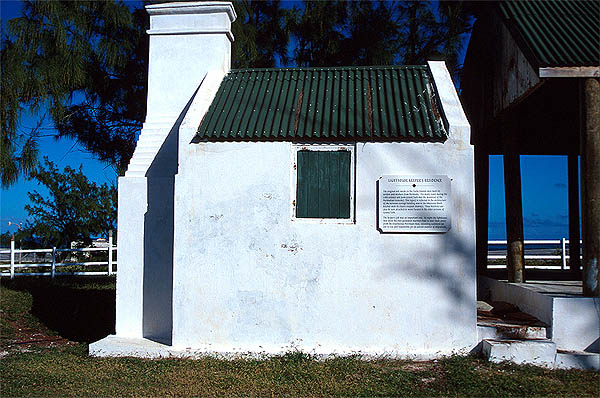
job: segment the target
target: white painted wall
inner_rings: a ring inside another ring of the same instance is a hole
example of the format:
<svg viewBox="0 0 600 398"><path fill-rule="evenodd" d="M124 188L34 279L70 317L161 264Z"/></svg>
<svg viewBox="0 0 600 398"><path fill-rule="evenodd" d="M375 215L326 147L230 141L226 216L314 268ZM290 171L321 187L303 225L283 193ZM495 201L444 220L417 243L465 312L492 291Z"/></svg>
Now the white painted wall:
<svg viewBox="0 0 600 398"><path fill-rule="evenodd" d="M149 78L148 83L147 122L168 122L171 126L193 94L207 71L212 70L229 71L231 62L231 43L233 39L231 32L231 24L236 18L235 10L230 2L210 2L200 3L193 2L189 3L165 3L145 6L150 18Z"/></svg>
<svg viewBox="0 0 600 398"><path fill-rule="evenodd" d="M176 348L190 347L215 351L259 351L278 352L292 343L303 349L329 353L358 351L380 353L414 354L428 356L474 347L476 332L472 151L470 147L460 150L440 144L388 143L359 143L356 147L356 224L314 224L290 219L291 143L200 143L192 146L189 168L180 171L176 178L173 316L173 343ZM453 228L447 234L380 234L376 228L376 181L382 174L447 174L452 180Z"/></svg>
<svg viewBox="0 0 600 398"><path fill-rule="evenodd" d="M293 347L324 354L357 352L403 356L431 357L474 348L477 339L476 326L473 167L473 151L469 143L469 128L455 93L440 93L451 125L451 137L444 143L357 143L355 148L356 180L356 222L352 224L318 224L291 219L292 167L292 144L284 142L189 143L208 104L201 89L179 131L179 170L175 180L175 225L173 287L173 348L217 352L281 352ZM417 175L446 174L452 179L452 229L446 234L381 234L376 228L376 181L383 174ZM454 89L443 64L433 63L438 90Z"/></svg>
<svg viewBox="0 0 600 398"><path fill-rule="evenodd" d="M116 335L125 338L150 338L171 344L173 348L217 352L282 352L294 345L302 350L328 354L353 352L428 357L474 348L476 341L473 150L469 143L469 127L444 63L429 63L450 127L450 138L444 143L357 143L355 149L355 224L319 224L291 220L292 143L190 143L229 65L229 26L235 17L230 5L215 2L150 5L151 25L148 117L127 174L119 180L119 256ZM452 229L446 234L381 234L376 228L376 181L383 174L445 174L452 179ZM163 240L173 245L172 253L157 244ZM212 12L221 16L206 18Z"/></svg>
<svg viewBox="0 0 600 398"><path fill-rule="evenodd" d="M150 16L149 78L146 120L125 176L119 178L118 248L119 252L116 304L116 334L123 337L136 338L147 337L170 343L172 326L172 264L174 177L178 167L179 128L197 89L205 79L210 70L221 71L212 75L218 85L225 71L229 70L232 35L230 29L236 15L230 2L152 4L146 8Z"/></svg>

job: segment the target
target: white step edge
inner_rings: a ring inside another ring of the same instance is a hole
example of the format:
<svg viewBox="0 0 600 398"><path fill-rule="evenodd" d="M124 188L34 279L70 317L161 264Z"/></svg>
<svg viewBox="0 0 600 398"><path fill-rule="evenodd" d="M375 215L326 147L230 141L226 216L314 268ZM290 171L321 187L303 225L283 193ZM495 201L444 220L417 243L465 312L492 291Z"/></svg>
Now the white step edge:
<svg viewBox="0 0 600 398"><path fill-rule="evenodd" d="M140 137L137 142L138 146L140 144L161 144L165 141L166 137Z"/></svg>
<svg viewBox="0 0 600 398"><path fill-rule="evenodd" d="M517 364L530 364L549 368L553 368L557 351L555 343L549 340L500 340L484 339L482 342L482 351L485 357L490 361L495 363L499 363L507 361Z"/></svg>
<svg viewBox="0 0 600 398"><path fill-rule="evenodd" d="M130 159L129 166L136 164L137 165L147 165L149 166L152 162L154 158L154 157L143 158L139 157L133 157Z"/></svg>
<svg viewBox="0 0 600 398"><path fill-rule="evenodd" d="M146 170L129 170L125 172L125 177L145 177L146 172L144 171Z"/></svg>
<svg viewBox="0 0 600 398"><path fill-rule="evenodd" d="M576 352L557 352L555 362L555 368L560 369L574 369L589 370L600 371L600 353Z"/></svg>

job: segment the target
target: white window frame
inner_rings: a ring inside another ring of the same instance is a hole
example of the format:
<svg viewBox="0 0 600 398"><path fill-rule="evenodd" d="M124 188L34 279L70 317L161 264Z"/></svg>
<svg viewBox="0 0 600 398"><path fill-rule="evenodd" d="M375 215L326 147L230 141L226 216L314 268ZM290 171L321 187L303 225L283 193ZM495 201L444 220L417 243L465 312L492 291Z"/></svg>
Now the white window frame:
<svg viewBox="0 0 600 398"><path fill-rule="evenodd" d="M355 159L356 153L354 143L346 144L317 144L313 143L309 144L300 144L292 144L291 151L291 163L292 165L290 175L290 215L291 221L295 222L323 224L355 224L355 210L356 206L355 199L356 163ZM296 217L297 172L298 154L300 150L319 151L337 151L344 150L350 152L350 217L342 219L340 218L300 218Z"/></svg>

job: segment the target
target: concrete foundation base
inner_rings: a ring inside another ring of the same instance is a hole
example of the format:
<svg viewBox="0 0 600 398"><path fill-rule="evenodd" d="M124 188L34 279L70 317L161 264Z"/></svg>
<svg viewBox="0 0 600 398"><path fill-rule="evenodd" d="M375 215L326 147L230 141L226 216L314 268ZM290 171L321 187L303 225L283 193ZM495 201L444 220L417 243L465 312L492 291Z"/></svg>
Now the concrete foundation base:
<svg viewBox="0 0 600 398"><path fill-rule="evenodd" d="M292 344L284 346L256 346L249 350L244 350L231 346L208 346L192 348L180 348L167 345L143 338L130 338L111 335L89 345L89 355L99 357L137 357L153 359L168 358L182 358L197 359L205 357L215 357L221 359L236 359L240 358L261 359L297 351L301 351L309 354L315 358L322 359L341 356L357 356L365 360L382 358L416 360L430 360L453 354L462 355L468 354L469 350L457 350L445 353L435 352L414 354L389 351L381 352L375 350L345 351L333 351L317 347L309 348Z"/></svg>
<svg viewBox="0 0 600 398"><path fill-rule="evenodd" d="M89 355L99 357L135 357L152 358L156 359L160 358L179 357L183 357L184 352L173 350L172 347L146 339L118 337L114 335L110 335L102 339L89 345Z"/></svg>

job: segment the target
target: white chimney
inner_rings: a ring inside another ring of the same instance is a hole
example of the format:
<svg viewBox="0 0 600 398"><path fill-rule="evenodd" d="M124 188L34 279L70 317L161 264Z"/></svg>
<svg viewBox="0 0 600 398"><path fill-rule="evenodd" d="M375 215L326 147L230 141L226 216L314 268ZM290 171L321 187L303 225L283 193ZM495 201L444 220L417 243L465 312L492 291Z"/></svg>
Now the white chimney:
<svg viewBox="0 0 600 398"><path fill-rule="evenodd" d="M231 67L231 43L233 39L231 24L237 17L231 2L189 2L167 3L145 6L150 18L150 30L146 31L150 35L147 111L145 128L171 127L209 70L222 70L226 73Z"/></svg>

